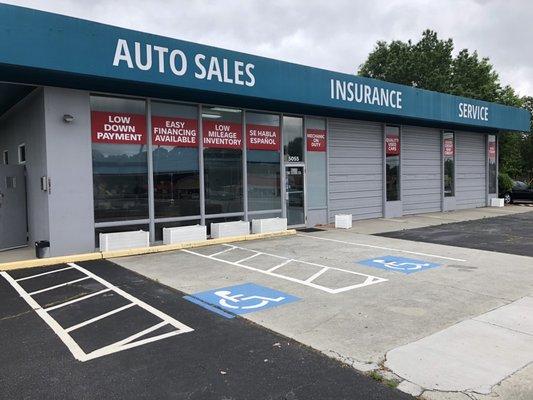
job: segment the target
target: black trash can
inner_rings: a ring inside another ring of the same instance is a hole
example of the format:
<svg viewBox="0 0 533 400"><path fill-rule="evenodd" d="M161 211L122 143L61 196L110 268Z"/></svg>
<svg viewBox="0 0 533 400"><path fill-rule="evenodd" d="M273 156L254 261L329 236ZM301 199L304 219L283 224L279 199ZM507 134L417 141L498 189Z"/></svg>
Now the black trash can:
<svg viewBox="0 0 533 400"><path fill-rule="evenodd" d="M39 258L43 258L47 256L48 250L50 246L50 242L48 241L38 241L36 242L35 243L35 247L36 257Z"/></svg>

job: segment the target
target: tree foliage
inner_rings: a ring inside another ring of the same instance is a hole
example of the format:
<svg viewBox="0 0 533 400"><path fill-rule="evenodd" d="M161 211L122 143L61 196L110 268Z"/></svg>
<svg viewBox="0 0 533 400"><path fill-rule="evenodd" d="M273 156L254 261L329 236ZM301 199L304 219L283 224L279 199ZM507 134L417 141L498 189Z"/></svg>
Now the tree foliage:
<svg viewBox="0 0 533 400"><path fill-rule="evenodd" d="M524 107L533 113L533 97L520 98L511 86L502 86L498 74L488 58L479 56L476 50L471 52L467 49L463 49L453 56L454 44L452 39L440 40L437 33L431 30L425 30L417 43L396 40L390 42L378 41L374 49L359 69L358 75L421 88L518 107ZM531 180L533 176L533 135L526 135L519 133L505 133L499 137L500 171L508 174L516 179Z"/></svg>

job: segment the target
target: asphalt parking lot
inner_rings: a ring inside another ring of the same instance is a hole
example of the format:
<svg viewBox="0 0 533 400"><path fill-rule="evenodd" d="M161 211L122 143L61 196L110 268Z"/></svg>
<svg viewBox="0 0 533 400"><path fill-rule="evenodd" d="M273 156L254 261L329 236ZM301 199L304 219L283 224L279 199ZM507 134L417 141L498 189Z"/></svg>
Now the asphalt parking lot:
<svg viewBox="0 0 533 400"><path fill-rule="evenodd" d="M238 399L409 399L408 395L384 385L314 350L231 313L209 310L183 298L184 293L169 288L107 261L97 261L41 268L4 272L0 278L0 339L3 348L1 353L0 398L13 399ZM261 305L265 297L248 300L250 308ZM296 298L292 304L285 298L283 308L289 308L301 300Z"/></svg>
<svg viewBox="0 0 533 400"><path fill-rule="evenodd" d="M416 241L463 247L528 256L533 257L533 212L482 219L471 221L452 223L422 228L383 233L379 234L381 236Z"/></svg>
<svg viewBox="0 0 533 400"><path fill-rule="evenodd" d="M0 362L7 367L0 376L1 398L74 398L323 399L398 399L411 397L389 385L426 400L487 400L496 396L501 400L532 399L533 389L533 258L528 256L365 234L352 230L329 230L301 233L294 236L210 246L103 261L3 272L0 281L0 339L4 345ZM380 225L424 223L419 216L399 221L375 221ZM462 222L463 230L472 230L485 220ZM425 217L438 222L439 215ZM373 229L367 221L363 229ZM444 214L444 218L461 218Z"/></svg>

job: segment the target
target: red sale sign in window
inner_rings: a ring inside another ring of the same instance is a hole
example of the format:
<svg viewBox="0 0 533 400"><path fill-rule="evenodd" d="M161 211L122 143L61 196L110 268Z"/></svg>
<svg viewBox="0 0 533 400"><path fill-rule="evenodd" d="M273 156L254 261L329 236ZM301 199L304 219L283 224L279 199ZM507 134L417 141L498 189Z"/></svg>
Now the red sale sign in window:
<svg viewBox="0 0 533 400"><path fill-rule="evenodd" d="M489 141L488 146L488 156L490 161L495 161L496 159L496 142L494 141Z"/></svg>
<svg viewBox="0 0 533 400"><path fill-rule="evenodd" d="M202 125L203 129L203 144L204 148L215 148L238 149L242 149L242 125L238 123L225 122L206 120L204 120Z"/></svg>
<svg viewBox="0 0 533 400"><path fill-rule="evenodd" d="M317 129L307 129L306 133L307 139L307 151L314 152L325 152L327 147L326 136L326 131Z"/></svg>
<svg viewBox="0 0 533 400"><path fill-rule="evenodd" d="M280 128L276 126L261 125L253 124L247 124L247 149L252 150L259 150L280 151Z"/></svg>
<svg viewBox="0 0 533 400"><path fill-rule="evenodd" d="M93 111L91 114L91 120L92 142L97 143L128 144L146 144L146 119L144 115L136 114L109 112Z"/></svg>
<svg viewBox="0 0 533 400"><path fill-rule="evenodd" d="M445 138L443 142L443 150L444 156L449 157L453 157L454 155L454 142L453 138Z"/></svg>
<svg viewBox="0 0 533 400"><path fill-rule="evenodd" d="M174 117L168 117L152 116L152 141L153 145L163 146L186 147L198 147L198 122L194 119L190 119Z"/></svg>
<svg viewBox="0 0 533 400"><path fill-rule="evenodd" d="M399 155L400 153L400 140L399 136L395 135L386 135L386 155L388 156L392 156Z"/></svg>

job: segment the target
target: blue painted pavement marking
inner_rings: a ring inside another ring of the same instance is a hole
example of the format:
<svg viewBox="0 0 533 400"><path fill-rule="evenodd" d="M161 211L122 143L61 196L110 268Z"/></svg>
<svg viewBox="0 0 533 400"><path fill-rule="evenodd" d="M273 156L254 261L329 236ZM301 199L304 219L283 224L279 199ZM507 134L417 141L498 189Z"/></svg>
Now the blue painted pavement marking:
<svg viewBox="0 0 533 400"><path fill-rule="evenodd" d="M239 285L210 290L185 296L184 298L209 310L220 314L227 317L227 313L238 315L259 311L279 306L300 300L298 297L262 286L251 283L247 283Z"/></svg>
<svg viewBox="0 0 533 400"><path fill-rule="evenodd" d="M368 266L385 270L401 272L405 274L409 274L433 268L439 267L441 264L432 263L421 260L392 256L383 256L370 259L359 261L357 263Z"/></svg>

